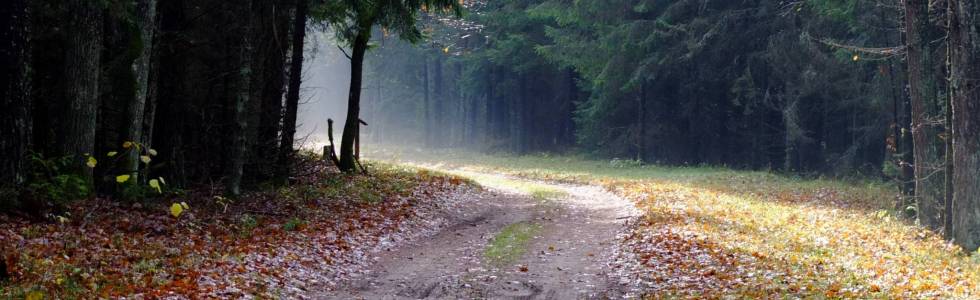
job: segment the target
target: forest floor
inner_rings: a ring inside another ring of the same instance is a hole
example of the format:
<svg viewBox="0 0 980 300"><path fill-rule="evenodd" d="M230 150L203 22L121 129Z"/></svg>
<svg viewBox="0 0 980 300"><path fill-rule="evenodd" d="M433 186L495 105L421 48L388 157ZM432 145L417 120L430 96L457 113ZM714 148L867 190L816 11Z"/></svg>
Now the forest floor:
<svg viewBox="0 0 980 300"><path fill-rule="evenodd" d="M165 189L162 195L145 201L131 202L100 197L71 203L67 210L48 220L37 220L0 214L0 251L5 278L0 278L0 299L185 299L300 298L314 291L334 289L341 281L365 271L377 251L439 232L459 205L485 193L466 181L454 176L381 164L369 164L370 174L343 175L323 162L305 157L290 187L271 187L249 192L238 199L222 198L220 186L203 186L187 190ZM181 208L175 214L174 205Z"/></svg>
<svg viewBox="0 0 980 300"><path fill-rule="evenodd" d="M601 298L603 289L614 292L611 297L640 295L656 299L781 298L850 299L975 299L980 296L980 259L943 240L941 236L917 226L892 209L897 192L889 183L860 180L803 179L763 172L740 171L709 167L657 167L619 160L600 161L574 156L535 155L525 156L496 156L449 150L437 151L377 146L367 157L449 172L491 187L517 182L554 188L560 183L580 189L594 188L613 194L594 198L593 203L629 199L641 215L607 225L591 224L608 233L620 232L612 242L612 250L594 250L605 271L592 292L577 294L586 297L593 295ZM466 264L438 260L439 256L412 252L416 249L465 252L445 257L476 257L478 252L467 248L495 241L485 235L511 221L505 217L493 220L477 233L464 232L457 238L452 231L443 232L432 244L457 241L462 244L412 246L399 251L377 266L379 274L361 281L359 289L369 295L395 285L387 291L406 291L409 297L424 295L412 292L434 292L456 278L438 278L437 274L466 274ZM527 254L493 274L527 286L533 276L520 274L526 264L528 272L541 272L549 267L536 261L551 254L540 249L564 231L574 235L579 228L567 226L554 232L539 228L530 238ZM415 267L400 270L411 257L420 257L437 268ZM550 217L539 208L527 210L518 220ZM398 284L417 275L427 279L421 287ZM613 216L583 209L582 215L607 220ZM561 247L595 247L592 240L568 243ZM510 206L530 205L526 198L517 197ZM525 195L551 194L533 189L523 191ZM593 288L583 283L574 289ZM486 271L477 268L476 277ZM537 293L537 299L548 295Z"/></svg>
<svg viewBox="0 0 980 300"><path fill-rule="evenodd" d="M168 189L157 198L135 203L101 198L76 202L64 213L42 222L0 214L0 249L8 278L0 278L0 298L27 299L129 298L134 299L265 298L473 298L543 299L644 297L657 299L782 298L831 299L974 299L980 297L980 260L890 211L896 193L888 183L794 178L775 174L706 167L673 168L643 165L623 160L599 161L576 156L493 156L462 152L379 147L365 156L385 162L368 163L370 175L343 175L319 161L304 162L290 187L270 187L233 200L220 197L220 187L205 186L187 190Z"/></svg>

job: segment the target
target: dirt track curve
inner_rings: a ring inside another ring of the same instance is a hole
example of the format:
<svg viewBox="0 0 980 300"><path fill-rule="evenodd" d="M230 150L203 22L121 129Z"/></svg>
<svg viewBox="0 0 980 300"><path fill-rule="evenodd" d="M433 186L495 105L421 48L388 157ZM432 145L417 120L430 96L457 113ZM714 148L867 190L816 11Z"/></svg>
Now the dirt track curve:
<svg viewBox="0 0 980 300"><path fill-rule="evenodd" d="M313 297L321 299L597 299L622 298L622 292L607 276L609 259L614 251L616 234L620 232L626 219L637 214L630 202L595 186L557 184L534 182L533 184L564 192L562 196L546 200L538 199L512 190L494 189L467 203L453 217L448 227L434 236L422 239L416 243L377 253L378 260L367 275L351 280L336 291L324 292ZM507 263L491 262L484 257L485 249L492 238L510 224L529 224L538 229L528 243L524 254Z"/></svg>

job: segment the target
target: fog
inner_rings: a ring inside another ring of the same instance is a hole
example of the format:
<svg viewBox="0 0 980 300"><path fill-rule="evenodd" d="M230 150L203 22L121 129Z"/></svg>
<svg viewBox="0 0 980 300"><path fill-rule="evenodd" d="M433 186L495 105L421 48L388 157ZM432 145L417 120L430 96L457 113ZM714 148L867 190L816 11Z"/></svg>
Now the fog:
<svg viewBox="0 0 980 300"><path fill-rule="evenodd" d="M301 94L301 102L299 106L297 140L303 148L312 149L320 149L325 145L329 143L327 133L328 126L327 119L333 119L335 123L334 133L335 143L339 144L346 113L350 78L350 61L337 47L331 33L311 32L312 36L307 45L307 54L304 61L304 70Z"/></svg>

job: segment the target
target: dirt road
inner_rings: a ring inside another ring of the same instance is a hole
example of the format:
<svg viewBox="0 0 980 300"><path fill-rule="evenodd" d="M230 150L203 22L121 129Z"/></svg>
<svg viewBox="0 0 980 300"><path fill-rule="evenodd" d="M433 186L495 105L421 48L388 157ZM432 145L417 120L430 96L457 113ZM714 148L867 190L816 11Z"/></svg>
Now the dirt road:
<svg viewBox="0 0 980 300"><path fill-rule="evenodd" d="M329 299L593 299L622 298L622 294L615 284L606 277L616 235L620 232L626 219L638 214L630 202L594 186L563 185L528 181L480 173L481 178L491 178L490 191L464 205L447 228L434 236L409 245L375 254L378 259L366 276L353 279L336 291L325 292L313 297ZM503 180L513 183L534 185L535 189L548 189L546 195L510 187L514 184L499 184ZM522 233L529 236L525 242L520 239Z"/></svg>

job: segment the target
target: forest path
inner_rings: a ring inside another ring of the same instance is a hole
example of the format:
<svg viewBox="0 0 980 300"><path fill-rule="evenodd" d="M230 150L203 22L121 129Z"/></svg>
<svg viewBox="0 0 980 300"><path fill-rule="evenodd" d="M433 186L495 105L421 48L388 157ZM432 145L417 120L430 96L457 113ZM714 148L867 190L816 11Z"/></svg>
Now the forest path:
<svg viewBox="0 0 980 300"><path fill-rule="evenodd" d="M339 299L593 299L615 298L619 293L615 285L607 280L608 264L615 249L616 235L623 230L623 223L631 217L639 215L632 203L597 186L556 184L506 177L497 174L453 172L474 180L490 189L479 198L470 200L442 232L413 244L375 254L379 259L366 276L353 279L337 291L327 292L314 298Z"/></svg>

